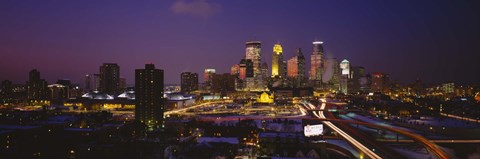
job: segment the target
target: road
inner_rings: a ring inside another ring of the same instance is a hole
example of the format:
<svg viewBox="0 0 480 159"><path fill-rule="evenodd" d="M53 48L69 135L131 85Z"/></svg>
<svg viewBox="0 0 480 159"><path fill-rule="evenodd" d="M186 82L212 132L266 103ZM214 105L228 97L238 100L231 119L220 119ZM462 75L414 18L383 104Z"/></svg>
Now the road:
<svg viewBox="0 0 480 159"><path fill-rule="evenodd" d="M480 143L480 140L450 140L446 139L448 140L429 140L429 142L436 143ZM386 142L396 142L407 143L416 142L413 140L398 140L398 141L394 139L377 139L377 141Z"/></svg>
<svg viewBox="0 0 480 159"><path fill-rule="evenodd" d="M397 133L405 136L408 137L424 146L438 158L445 159L451 158L455 158L455 157L448 155L444 150L439 147L435 143L431 142L425 138L417 134L412 133L408 131L397 129L391 127L368 123L356 121L350 121L334 120L330 119L333 121L347 123L351 123L368 126L369 127L377 129L385 130ZM375 158L376 154L372 152L373 153L368 152L371 151L363 145L361 144L357 144L359 145L353 145L355 146L360 150L366 154L371 158ZM325 114L324 116L324 111L319 111L319 114L314 113L318 118L322 119L326 119ZM326 100L321 98L322 102L320 110L325 110L326 108ZM329 122L327 122L327 126L331 125L335 126L336 129L340 129L339 128ZM355 140L350 140L352 141L346 140L353 144L357 142L359 142ZM351 136L342 131L344 133L350 137L352 137Z"/></svg>
<svg viewBox="0 0 480 159"><path fill-rule="evenodd" d="M322 121L324 124L330 128L335 131L351 144L357 148L359 150L365 154L370 158L375 159L381 159L381 157L377 154L365 146L336 126L331 122L329 121ZM326 107L326 101L325 99L321 99L322 101L320 109L322 111L318 111L318 115L316 111L313 112L314 116L315 116L320 119L327 119L324 114L324 111ZM309 105L310 108L314 108L316 107L310 104ZM360 154L360 158L363 158L363 156L364 155Z"/></svg>

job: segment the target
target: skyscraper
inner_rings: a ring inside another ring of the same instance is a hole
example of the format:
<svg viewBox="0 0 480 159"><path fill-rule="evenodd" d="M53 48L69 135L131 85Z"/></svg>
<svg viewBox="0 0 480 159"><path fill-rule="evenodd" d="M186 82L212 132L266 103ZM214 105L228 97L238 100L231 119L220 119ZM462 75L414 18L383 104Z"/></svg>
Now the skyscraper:
<svg viewBox="0 0 480 159"><path fill-rule="evenodd" d="M84 88L86 92L88 92L92 90L92 76L90 74L86 74L85 77L85 84Z"/></svg>
<svg viewBox="0 0 480 159"><path fill-rule="evenodd" d="M231 67L230 72L231 73L229 74L234 75L238 77L240 70L240 65L239 64L235 64Z"/></svg>
<svg viewBox="0 0 480 159"><path fill-rule="evenodd" d="M211 82L212 76L216 74L216 70L214 69L210 69L208 68L204 70L204 81L206 85L207 86L211 86Z"/></svg>
<svg viewBox="0 0 480 159"><path fill-rule="evenodd" d="M264 79L269 78L267 77L271 77L268 75L268 64L265 62L263 62L261 66L261 74Z"/></svg>
<svg viewBox="0 0 480 159"><path fill-rule="evenodd" d="M324 60L323 56L324 56L323 42L319 41L315 41L314 43L313 41L314 48L313 46L313 51L311 55L311 66L309 74L309 79L314 81L318 81L322 82L322 79L324 71Z"/></svg>
<svg viewBox="0 0 480 159"><path fill-rule="evenodd" d="M365 71L364 67L358 66L354 66L356 67L351 67L350 73L351 75L351 81L349 83L350 86L349 87L351 91L349 92L356 92L360 91L361 85L361 80L364 76L365 78ZM366 83L366 81L363 82Z"/></svg>
<svg viewBox="0 0 480 159"><path fill-rule="evenodd" d="M192 91L198 90L198 75L197 73L187 72L182 72L181 75L181 91L184 92L188 92L188 93Z"/></svg>
<svg viewBox="0 0 480 159"><path fill-rule="evenodd" d="M240 62L239 67L240 65L240 72L239 70L240 76L239 74L240 79L244 80L245 78L250 77L254 77L254 68L252 60L248 59L242 59Z"/></svg>
<svg viewBox="0 0 480 159"><path fill-rule="evenodd" d="M249 59L252 60L253 64L253 68L254 74L255 77L261 73L261 42L259 41L249 41L251 42L246 42L246 50L245 59Z"/></svg>
<svg viewBox="0 0 480 159"><path fill-rule="evenodd" d="M273 48L272 61L272 75L270 76L274 77L278 76L279 77L284 77L286 73L286 72L283 60L284 59L283 55L283 51L282 46L278 43L276 44L275 44Z"/></svg>
<svg viewBox="0 0 480 159"><path fill-rule="evenodd" d="M119 94L120 90L120 72L119 67L117 64L113 63L104 63L100 68L100 88L99 86L100 91L111 95L115 95Z"/></svg>
<svg viewBox="0 0 480 159"><path fill-rule="evenodd" d="M27 98L30 100L38 100L47 99L48 97L47 93L48 89L47 87L47 83L44 79L40 79L40 72L35 69L34 69L29 72L29 81L27 81Z"/></svg>
<svg viewBox="0 0 480 159"><path fill-rule="evenodd" d="M340 92L345 93L343 94L348 94L348 84L350 76L350 64L348 60L344 59L340 64L341 73L340 82Z"/></svg>
<svg viewBox="0 0 480 159"><path fill-rule="evenodd" d="M332 75L328 82L330 86L330 89L335 90L339 90L340 88L340 83L341 71L339 61L335 58L334 58L327 60L330 62L329 65L330 66L332 67Z"/></svg>
<svg viewBox="0 0 480 159"><path fill-rule="evenodd" d="M97 90L96 91L100 90L100 74L93 74L93 90Z"/></svg>
<svg viewBox="0 0 480 159"><path fill-rule="evenodd" d="M371 90L375 92L388 92L389 88L389 76L390 75L379 72L376 72L372 74L371 81Z"/></svg>
<svg viewBox="0 0 480 159"><path fill-rule="evenodd" d="M292 77L300 79L304 79L305 77L305 58L300 48L297 48L296 51L296 56L295 56L288 60L287 67L288 77Z"/></svg>
<svg viewBox="0 0 480 159"><path fill-rule="evenodd" d="M300 48L299 48L297 49L296 50L296 56L295 56L288 60L287 67L287 75L293 82L293 86L296 87L302 87L306 85L305 71L305 58Z"/></svg>
<svg viewBox="0 0 480 159"><path fill-rule="evenodd" d="M136 102L135 113L135 117L136 121L146 124L149 129L154 129L158 128L163 127L164 103L165 99L163 98L164 78L164 74L163 70L159 69L155 69L154 64L146 64L144 69L135 69L135 98Z"/></svg>

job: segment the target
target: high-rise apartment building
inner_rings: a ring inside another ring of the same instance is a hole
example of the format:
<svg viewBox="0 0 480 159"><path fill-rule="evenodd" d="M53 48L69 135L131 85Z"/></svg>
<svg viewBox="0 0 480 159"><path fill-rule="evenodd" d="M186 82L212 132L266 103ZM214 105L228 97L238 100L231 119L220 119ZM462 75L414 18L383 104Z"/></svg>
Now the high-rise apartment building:
<svg viewBox="0 0 480 159"><path fill-rule="evenodd" d="M135 98L136 102L135 113L135 120L146 125L150 130L163 127L164 104L165 102L163 88L164 90L164 74L163 70L155 68L154 64L146 64L144 69L135 69Z"/></svg>

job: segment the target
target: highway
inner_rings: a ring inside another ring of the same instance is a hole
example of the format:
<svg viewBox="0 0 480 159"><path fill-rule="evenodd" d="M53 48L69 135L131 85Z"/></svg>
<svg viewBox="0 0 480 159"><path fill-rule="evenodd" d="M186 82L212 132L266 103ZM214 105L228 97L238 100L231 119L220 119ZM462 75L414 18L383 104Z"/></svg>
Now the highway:
<svg viewBox="0 0 480 159"><path fill-rule="evenodd" d="M184 112L190 109L201 108L199 107L208 106L213 104L230 103L234 101L231 100L224 100L220 101L217 101L204 103L189 107L167 111L164 113L164 117L165 116L176 113Z"/></svg>
<svg viewBox="0 0 480 159"><path fill-rule="evenodd" d="M346 140L351 144L357 148L357 149L366 154L369 158L376 159L381 159L381 157L371 150L369 149L365 146L336 126L331 122L329 121L322 121L324 124L330 128L335 131L339 134ZM317 118L322 119L326 119L325 114L324 116L324 111L319 111L318 115L317 112L313 112L313 113ZM324 110L326 106L326 101L325 99L321 99L322 101L321 108L319 109ZM308 105L312 108L314 108L314 106L310 104ZM359 158L363 158L362 154Z"/></svg>
<svg viewBox="0 0 480 159"><path fill-rule="evenodd" d="M348 121L342 120L330 119L328 123L330 124L326 124L327 126L332 125L330 121L334 121L338 122L347 123L351 123L368 126L369 127L377 129L385 130L397 133L405 136L410 138L426 147L426 148L438 158L445 159L452 158L456 158L447 154L443 149L439 148L436 144L417 134L412 133L408 131L397 129L391 127L368 123L356 121ZM355 146L370 157L368 150L363 149L364 145L353 145ZM323 111L319 111L319 114L313 113L320 119L326 119L325 115L324 115ZM325 110L326 108L326 101L325 99L321 99L322 102L320 110ZM311 106L309 107L314 107L314 106L310 104ZM348 142L353 142L354 140L350 141ZM376 155L375 153L371 154L371 155L375 154Z"/></svg>
<svg viewBox="0 0 480 159"><path fill-rule="evenodd" d="M429 140L429 142L436 143L480 143L480 140L450 140L446 139L444 140ZM398 140L398 141L394 139L377 139L377 141L386 142L396 142L405 143L409 143L416 142L413 140Z"/></svg>

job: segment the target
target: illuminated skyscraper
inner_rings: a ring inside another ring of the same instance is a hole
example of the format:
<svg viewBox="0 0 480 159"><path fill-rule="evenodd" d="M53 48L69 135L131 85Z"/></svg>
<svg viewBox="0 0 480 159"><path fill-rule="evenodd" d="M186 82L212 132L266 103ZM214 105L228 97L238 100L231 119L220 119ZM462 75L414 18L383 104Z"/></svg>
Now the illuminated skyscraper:
<svg viewBox="0 0 480 159"><path fill-rule="evenodd" d="M300 48L299 47L296 51L296 56L295 56L288 60L287 67L288 77L291 77L300 79L304 79L305 77L305 58Z"/></svg>
<svg viewBox="0 0 480 159"><path fill-rule="evenodd" d="M322 79L324 71L324 60L323 56L324 56L323 42L319 41L315 41L314 43L313 41L314 48L313 46L313 51L311 55L311 66L309 74L309 79L314 81L318 81L322 82Z"/></svg>
<svg viewBox="0 0 480 159"><path fill-rule="evenodd" d="M211 80L212 76L213 75L217 72L215 71L217 70L208 68L204 70L204 81L206 82Z"/></svg>
<svg viewBox="0 0 480 159"><path fill-rule="evenodd" d="M348 94L348 84L350 76L350 64L348 60L344 59L340 64L341 73L340 82L340 92L345 93L343 94Z"/></svg>
<svg viewBox="0 0 480 159"><path fill-rule="evenodd" d="M300 48L299 47L296 51L296 56L295 56L288 60L287 67L287 76L293 80L294 87L301 87L305 86L306 82L305 73L305 58L302 53Z"/></svg>
<svg viewBox="0 0 480 159"><path fill-rule="evenodd" d="M272 75L270 76L274 77L278 76L279 77L284 77L286 73L283 58L284 60L282 47L278 42L277 44L275 44L273 48L272 61Z"/></svg>
<svg viewBox="0 0 480 159"><path fill-rule="evenodd" d="M341 72L342 75L348 75L346 76L350 77L350 64L348 60L344 59L340 64Z"/></svg>
<svg viewBox="0 0 480 159"><path fill-rule="evenodd" d="M261 72L261 42L259 41L249 41L251 42L246 42L246 50L245 59L248 59L252 60L253 64L254 77L260 74Z"/></svg>
<svg viewBox="0 0 480 159"><path fill-rule="evenodd" d="M236 76L238 76L240 72L240 65L238 64L234 64L231 68L230 70L230 74Z"/></svg>
<svg viewBox="0 0 480 159"><path fill-rule="evenodd" d="M114 63L104 63L100 68L100 85L99 90L102 92L112 95L116 95L120 93L120 69L118 65Z"/></svg>
<svg viewBox="0 0 480 159"><path fill-rule="evenodd" d="M135 120L142 123L146 124L149 129L154 129L158 128L163 127L164 105L165 99L163 98L164 94L163 90L164 88L164 71L160 69L155 69L154 64L146 64L144 69L135 69L135 98L136 102L135 113Z"/></svg>
<svg viewBox="0 0 480 159"><path fill-rule="evenodd" d="M181 75L181 91L184 92L188 92L188 93L192 91L198 90L198 74L196 73L186 72L182 72Z"/></svg>

